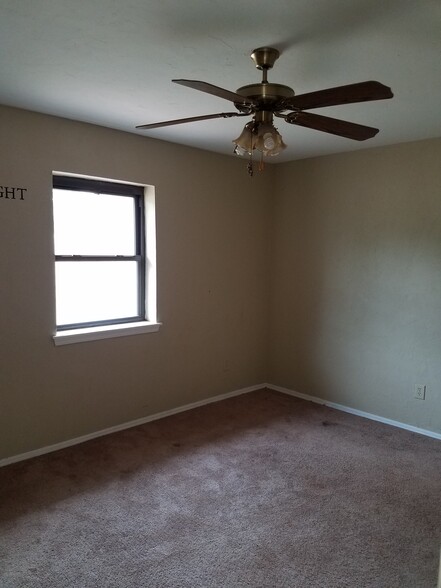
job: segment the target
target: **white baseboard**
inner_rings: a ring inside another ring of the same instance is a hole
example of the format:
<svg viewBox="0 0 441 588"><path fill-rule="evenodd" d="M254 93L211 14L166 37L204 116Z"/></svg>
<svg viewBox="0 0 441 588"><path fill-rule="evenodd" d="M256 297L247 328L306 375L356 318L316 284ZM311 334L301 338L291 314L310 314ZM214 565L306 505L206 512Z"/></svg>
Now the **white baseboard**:
<svg viewBox="0 0 441 588"><path fill-rule="evenodd" d="M420 428L404 423L376 415L347 406L322 399L318 397L312 396L298 392L279 386L267 383L265 385L266 388L299 398L316 403L345 412L359 416L413 432L437 439L441 441L441 433L437 433L432 431Z"/></svg>
<svg viewBox="0 0 441 588"><path fill-rule="evenodd" d="M79 437L6 458L0 460L0 467L35 457L89 441L96 438L141 425L199 407L265 388L336 409L372 420L441 440L441 434L389 419L336 403L268 383L264 383L240 389L168 410L114 426Z"/></svg>
<svg viewBox="0 0 441 588"><path fill-rule="evenodd" d="M240 389L192 403L141 418L104 429L79 437L68 440L7 458L0 459L0 467L56 451L85 442L103 436L141 425L205 405L213 403L261 389L267 386L264 384L260 384Z"/></svg>

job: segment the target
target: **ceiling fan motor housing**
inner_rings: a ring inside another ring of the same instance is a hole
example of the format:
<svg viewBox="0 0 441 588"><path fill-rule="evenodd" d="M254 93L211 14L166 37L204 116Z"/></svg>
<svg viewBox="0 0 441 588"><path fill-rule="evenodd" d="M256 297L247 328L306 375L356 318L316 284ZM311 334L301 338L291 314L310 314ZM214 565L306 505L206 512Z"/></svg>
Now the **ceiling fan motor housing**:
<svg viewBox="0 0 441 588"><path fill-rule="evenodd" d="M252 84L244 86L238 89L236 93L246 98L250 98L258 103L258 109L261 105L263 108L268 108L272 110L276 110L276 106L281 103L284 99L292 97L295 94L292 88L281 84L276 84L267 82L267 83Z"/></svg>

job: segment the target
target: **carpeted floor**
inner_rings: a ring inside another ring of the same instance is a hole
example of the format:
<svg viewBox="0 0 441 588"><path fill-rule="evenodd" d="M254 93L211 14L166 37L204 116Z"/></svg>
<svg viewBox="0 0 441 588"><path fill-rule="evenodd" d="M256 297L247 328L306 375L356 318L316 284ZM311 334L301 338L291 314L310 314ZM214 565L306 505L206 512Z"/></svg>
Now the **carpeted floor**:
<svg viewBox="0 0 441 588"><path fill-rule="evenodd" d="M213 404L12 466L0 469L0 588L279 588L435 588L441 535L441 442L270 391L263 390Z"/></svg>

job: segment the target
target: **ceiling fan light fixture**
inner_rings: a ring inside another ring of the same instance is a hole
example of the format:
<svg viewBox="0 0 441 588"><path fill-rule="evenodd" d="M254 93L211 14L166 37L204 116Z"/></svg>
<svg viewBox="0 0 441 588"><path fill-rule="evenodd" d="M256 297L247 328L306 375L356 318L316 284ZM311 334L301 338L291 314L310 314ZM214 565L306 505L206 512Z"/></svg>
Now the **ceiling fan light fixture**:
<svg viewBox="0 0 441 588"><path fill-rule="evenodd" d="M235 146L234 153L240 156L252 155L253 151L257 150L265 156L275 156L281 153L286 147L280 134L274 126L272 122L260 122L253 120L245 125L240 135L232 142Z"/></svg>
<svg viewBox="0 0 441 588"><path fill-rule="evenodd" d="M286 147L280 134L271 121L258 124L258 135L255 144L255 148L262 152L266 156L275 156L281 153Z"/></svg>
<svg viewBox="0 0 441 588"><path fill-rule="evenodd" d="M232 142L235 144L234 153L240 156L251 155L253 150L255 149L256 138L255 125L255 121L249 121L244 127L240 135Z"/></svg>

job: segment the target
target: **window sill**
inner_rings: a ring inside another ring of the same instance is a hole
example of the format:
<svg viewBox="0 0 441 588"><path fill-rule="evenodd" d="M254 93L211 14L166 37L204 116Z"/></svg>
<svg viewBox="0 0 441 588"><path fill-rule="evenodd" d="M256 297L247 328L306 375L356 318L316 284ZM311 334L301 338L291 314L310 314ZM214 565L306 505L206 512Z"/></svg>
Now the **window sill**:
<svg viewBox="0 0 441 588"><path fill-rule="evenodd" d="M75 329L67 331L60 331L53 336L55 346L78 343L82 342L127 336L160 331L159 330L161 323L142 321L141 322L120 324L121 325L110 325L106 326Z"/></svg>

